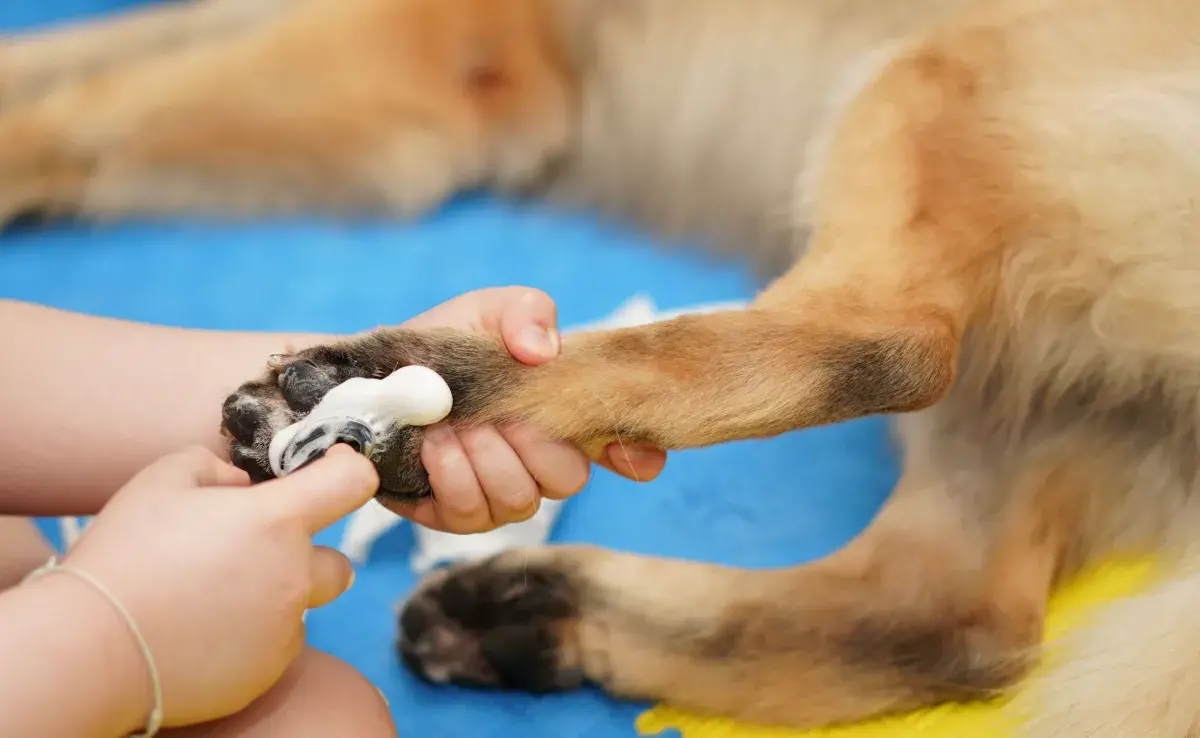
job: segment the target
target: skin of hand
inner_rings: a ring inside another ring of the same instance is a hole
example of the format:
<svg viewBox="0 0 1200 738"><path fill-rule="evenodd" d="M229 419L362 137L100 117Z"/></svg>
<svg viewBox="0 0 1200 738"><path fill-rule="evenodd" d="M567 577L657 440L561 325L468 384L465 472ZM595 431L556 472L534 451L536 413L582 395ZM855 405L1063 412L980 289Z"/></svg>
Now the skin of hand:
<svg viewBox="0 0 1200 738"><path fill-rule="evenodd" d="M458 432L443 424L428 427L422 457L434 491L433 498L413 506L389 504L390 509L424 526L454 533L477 533L530 518L536 513L543 498L565 499L579 492L589 480L591 468L589 459L575 446L553 441L527 426L485 427ZM403 324L405 328L448 327L499 335L514 358L530 366L552 361L560 351L556 306L548 294L528 288L512 287L478 290L447 301ZM656 448L613 444L599 463L612 471L641 482L657 477L665 465L666 453Z"/></svg>
<svg viewBox="0 0 1200 738"><path fill-rule="evenodd" d="M189 725L232 715L268 690L305 646L304 611L336 600L353 582L353 567L341 552L312 544L312 535L370 501L379 483L371 463L345 446L337 446L310 467L250 489L247 476L207 450L194 449L164 457L143 470L113 497L64 562L90 573L111 590L138 625L157 663L164 697L165 726ZM132 637L122 664L111 664L114 674L135 674L141 681L124 689L131 705L123 711L139 727L153 706L148 671ZM82 595L98 597L87 584L65 574L49 574L33 584L55 580L59 588L72 584Z"/></svg>

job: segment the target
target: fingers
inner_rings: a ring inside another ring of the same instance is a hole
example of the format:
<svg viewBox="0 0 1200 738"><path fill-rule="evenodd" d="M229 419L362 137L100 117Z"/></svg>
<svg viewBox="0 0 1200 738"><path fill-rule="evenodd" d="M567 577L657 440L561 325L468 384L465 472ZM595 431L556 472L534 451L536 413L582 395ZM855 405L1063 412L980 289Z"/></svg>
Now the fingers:
<svg viewBox="0 0 1200 738"><path fill-rule="evenodd" d="M548 440L529 427L517 426L501 429L486 427L455 432L442 424L428 429L421 456L435 494L432 504L392 507L396 512L422 525L461 534L482 532L500 526L527 520L537 512L542 498L565 499L582 489L590 476L590 464L577 448Z"/></svg>
<svg viewBox="0 0 1200 738"><path fill-rule="evenodd" d="M130 486L179 487L244 486L249 485L249 479L246 473L234 467L204 447L193 447L160 458L138 473L130 483Z"/></svg>
<svg viewBox="0 0 1200 738"><path fill-rule="evenodd" d="M558 500L569 498L581 491L590 478L591 464L585 455L577 448L571 445L554 441L542 435L530 425L514 425L501 428L500 432L546 498Z"/></svg>
<svg viewBox="0 0 1200 738"><path fill-rule="evenodd" d="M370 461L346 446L340 444L333 447L315 462L285 477L268 481L260 485L261 495L281 508L284 515L300 518L308 530L314 533L332 524L367 503L377 491L379 482L377 472Z"/></svg>
<svg viewBox="0 0 1200 738"><path fill-rule="evenodd" d="M459 534L481 533L499 526L524 521L536 514L541 498L566 499L582 490L590 477L591 466L586 456L574 446L553 441L530 426L518 425L501 428L477 428L457 433L447 426L440 424L428 428L422 450L422 462L428 471L435 498L413 505L385 502L394 512L422 526ZM660 449L629 444L611 444L600 464L617 473L637 481L648 481L658 476L665 465L666 453Z"/></svg>
<svg viewBox="0 0 1200 738"><path fill-rule="evenodd" d="M597 462L604 467L634 481L643 482L654 480L661 473L665 466L667 456L665 451L654 447L617 443L612 443L605 450L605 457Z"/></svg>
<svg viewBox="0 0 1200 738"><path fill-rule="evenodd" d="M427 427L421 453L421 460L427 471L437 507L426 515L436 513L438 523L432 527L462 534L482 532L494 527L491 520L490 510L470 459L458 435L450 428L442 423Z"/></svg>
<svg viewBox="0 0 1200 738"><path fill-rule="evenodd" d="M498 429L491 427L482 427L463 431L459 436L478 480L490 512L491 523L496 527L526 520L536 513L540 503L541 495L537 484L521 459Z"/></svg>
<svg viewBox="0 0 1200 738"><path fill-rule="evenodd" d="M339 597L349 589L354 579L354 567L346 556L337 550L322 546L314 546L312 551L311 572L312 587L309 598L309 608L313 609L325 606Z"/></svg>

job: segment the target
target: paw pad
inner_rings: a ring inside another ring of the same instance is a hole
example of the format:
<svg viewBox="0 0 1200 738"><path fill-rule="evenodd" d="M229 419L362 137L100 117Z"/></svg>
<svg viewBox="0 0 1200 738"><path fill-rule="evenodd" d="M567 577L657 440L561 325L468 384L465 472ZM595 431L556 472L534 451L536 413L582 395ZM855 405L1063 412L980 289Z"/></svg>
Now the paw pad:
<svg viewBox="0 0 1200 738"><path fill-rule="evenodd" d="M538 693L577 688L584 682L565 636L578 611L578 597L566 574L546 568L504 567L501 558L433 574L405 605L400 618L399 654L409 669L430 683L528 691Z"/></svg>

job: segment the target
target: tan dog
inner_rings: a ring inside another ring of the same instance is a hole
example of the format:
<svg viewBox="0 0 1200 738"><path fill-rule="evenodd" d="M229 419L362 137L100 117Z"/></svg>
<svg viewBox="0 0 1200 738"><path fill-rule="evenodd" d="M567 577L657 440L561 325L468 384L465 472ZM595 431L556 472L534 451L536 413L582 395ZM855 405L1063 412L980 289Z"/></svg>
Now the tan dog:
<svg viewBox="0 0 1200 738"><path fill-rule="evenodd" d="M696 234L778 265L806 253L745 312L679 318L662 325L572 337L556 363L519 369L496 344L473 336L392 331L306 352L245 387L225 404L234 460L262 477L266 440L342 379L420 362L441 371L454 389L456 423L523 418L592 449L617 437L674 449L768 435L875 413L900 413L906 472L882 514L858 540L824 561L784 571L752 572L582 548L542 548L435 575L403 613L401 653L427 679L546 691L593 680L612 692L760 721L812 727L944 701L988 696L1015 683L1036 657L1047 595L1063 577L1112 552L1166 552L1183 564L1180 579L1107 613L1040 692L1030 736L1186 738L1200 728L1200 582L1187 568L1200 523L1200 100L1200 4L1178 0L206 0L0 46L0 212L51 211L97 218L189 211L239 215L294 210L423 212L457 190L476 185L588 204L673 233ZM409 432L377 456L388 495L428 492Z"/></svg>

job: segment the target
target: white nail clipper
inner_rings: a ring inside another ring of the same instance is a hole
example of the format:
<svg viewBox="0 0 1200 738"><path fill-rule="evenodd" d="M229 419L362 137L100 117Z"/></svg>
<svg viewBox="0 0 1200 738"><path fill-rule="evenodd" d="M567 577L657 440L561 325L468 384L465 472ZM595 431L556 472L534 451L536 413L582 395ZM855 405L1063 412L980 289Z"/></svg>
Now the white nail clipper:
<svg viewBox="0 0 1200 738"><path fill-rule="evenodd" d="M304 419L278 432L269 447L269 461L274 475L283 476L307 464L336 443L347 442L369 458L378 443L397 427L430 425L443 419L450 413L453 398L448 386L436 372L421 366L407 366L382 379L355 378L333 388ZM481 534L462 536L415 526L416 545L411 562L414 570L423 573L442 563L458 560L483 558L504 550L545 541L561 507L561 501L546 499L532 519ZM402 522L401 518L374 499L347 520L342 548L357 564L365 561L368 547L381 533Z"/></svg>
<svg viewBox="0 0 1200 738"><path fill-rule="evenodd" d="M444 419L450 412L453 400L449 387L439 374L426 367L413 365L401 368L383 379L353 378L331 389L306 417L278 432L269 446L269 463L275 476L283 476L305 465L339 442L348 443L369 458L378 443L397 427L426 426Z"/></svg>

